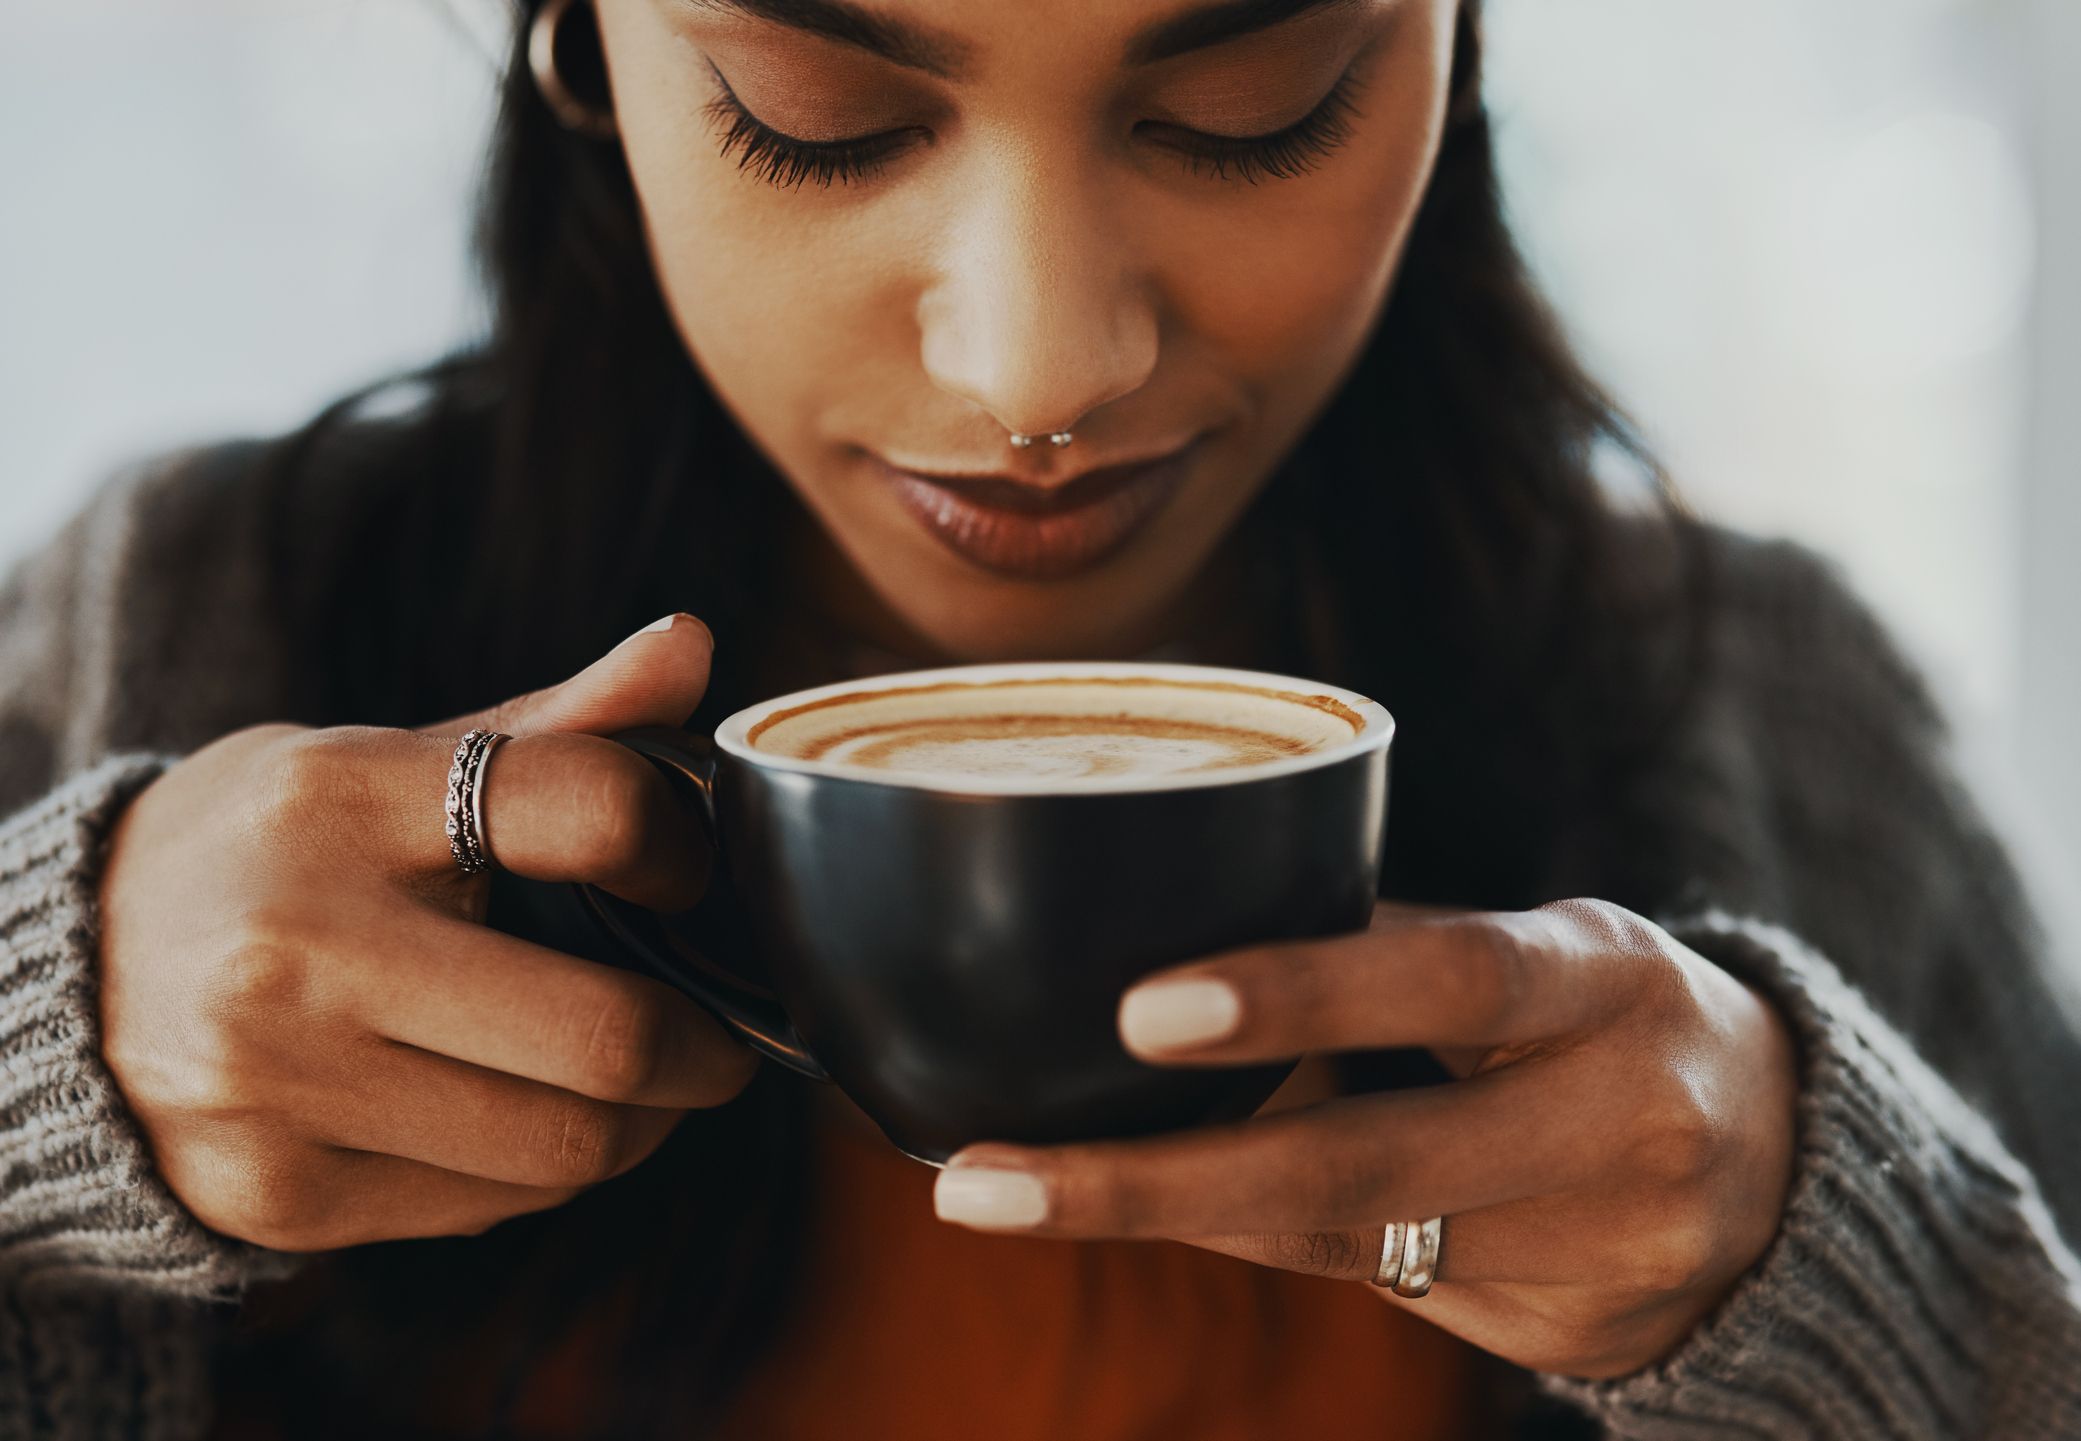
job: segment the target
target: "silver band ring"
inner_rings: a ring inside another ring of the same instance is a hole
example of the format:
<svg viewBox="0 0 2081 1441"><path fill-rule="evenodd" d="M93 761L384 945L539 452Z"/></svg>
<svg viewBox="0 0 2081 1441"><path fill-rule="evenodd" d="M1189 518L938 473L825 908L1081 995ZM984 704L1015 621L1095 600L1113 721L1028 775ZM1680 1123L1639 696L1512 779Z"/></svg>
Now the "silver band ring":
<svg viewBox="0 0 2081 1441"><path fill-rule="evenodd" d="M448 777L444 827L455 861L464 875L474 875L491 867L491 856L486 842L482 803L484 763L497 744L509 737L493 731L473 728L457 741Z"/></svg>
<svg viewBox="0 0 2081 1441"><path fill-rule="evenodd" d="M494 732L489 734L476 756L476 763L469 785L472 838L481 862L488 866L493 862L485 819L484 800L489 762L493 752L508 736Z"/></svg>
<svg viewBox="0 0 2081 1441"><path fill-rule="evenodd" d="M1386 1226L1380 1260L1370 1284L1391 1289L1399 1282L1401 1272L1404 1237L1408 1224L1403 1222L1391 1222Z"/></svg>
<svg viewBox="0 0 2081 1441"><path fill-rule="evenodd" d="M1391 1287L1395 1294L1413 1299L1426 1295L1435 1278L1442 1244L1443 1217L1434 1217L1419 1223L1408 1223L1405 1228L1399 1276Z"/></svg>

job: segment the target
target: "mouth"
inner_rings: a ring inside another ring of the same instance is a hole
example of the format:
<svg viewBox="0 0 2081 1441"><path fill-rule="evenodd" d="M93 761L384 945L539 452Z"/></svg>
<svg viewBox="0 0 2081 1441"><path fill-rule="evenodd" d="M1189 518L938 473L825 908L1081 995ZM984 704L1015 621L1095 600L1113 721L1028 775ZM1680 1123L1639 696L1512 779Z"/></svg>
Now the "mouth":
<svg viewBox="0 0 2081 1441"><path fill-rule="evenodd" d="M952 551L985 570L1008 577L1037 580L1062 579L1093 569L1118 552L1143 530L1184 481L1200 447L1199 436L1182 447L1154 459L1089 471L1065 482L1029 482L1002 476L935 476L900 469L875 456L874 463L906 512Z"/></svg>

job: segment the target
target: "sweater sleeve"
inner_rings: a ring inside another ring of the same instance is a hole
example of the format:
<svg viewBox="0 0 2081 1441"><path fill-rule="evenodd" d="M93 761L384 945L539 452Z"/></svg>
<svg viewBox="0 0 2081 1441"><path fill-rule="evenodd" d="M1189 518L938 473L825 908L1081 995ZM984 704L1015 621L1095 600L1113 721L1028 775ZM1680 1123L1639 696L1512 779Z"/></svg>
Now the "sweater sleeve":
<svg viewBox="0 0 2081 1441"><path fill-rule="evenodd" d="M95 896L103 839L121 804L163 769L162 757L116 756L56 789L0 826L0 1434L10 1437L171 1436L193 1434L203 1415L205 1362L195 1321L176 1316L180 1302L231 1300L250 1281L285 1272L292 1259L213 1234L185 1211L161 1181L100 1057L94 993Z"/></svg>
<svg viewBox="0 0 2081 1441"><path fill-rule="evenodd" d="M1794 546L1758 545L1730 550L1712 674L1684 740L1634 790L1615 847L1681 870L1658 888L1678 899L1656 913L1679 939L1774 999L1799 1042L1802 1085L1793 1183L1778 1237L1713 1315L1657 1366L1606 1382L1542 1376L1542 1386L1593 1413L1611 1435L1630 1438L1822 1437L1837 1441L2016 1441L2081 1436L2081 1268L2070 1245L2081 1172L2072 1141L2081 1105L2081 1011L2076 1008L2074 938L2049 934L2009 856L1951 762L1949 734L1922 681L1870 614L1826 567Z"/></svg>
<svg viewBox="0 0 2081 1441"><path fill-rule="evenodd" d="M140 632L132 613L177 605L193 595L155 560L137 509L176 483L171 470L154 468L117 477L50 545L18 566L0 589L0 811L13 811L0 824L0 1436L11 1438L190 1437L201 1433L207 1417L210 1315L252 1283L289 1273L297 1259L223 1237L201 1225L165 1186L101 1056L96 995L97 898L106 837L125 804L178 756L177 748L125 747L111 739L104 718L124 708L114 672L135 668L124 651Z"/></svg>
<svg viewBox="0 0 2081 1441"><path fill-rule="evenodd" d="M1609 1383L1545 1377L1541 1384L1594 1414L1614 1437L1824 1437L1852 1441L2043 1441L2081 1436L2081 1266L2062 1239L2032 1177L1974 1111L1822 956L1780 927L1718 913L1670 924L1671 934L1773 997L1791 1022L1803 1058L1795 1180L1778 1238L1717 1312L1672 1356L1656 1367Z"/></svg>

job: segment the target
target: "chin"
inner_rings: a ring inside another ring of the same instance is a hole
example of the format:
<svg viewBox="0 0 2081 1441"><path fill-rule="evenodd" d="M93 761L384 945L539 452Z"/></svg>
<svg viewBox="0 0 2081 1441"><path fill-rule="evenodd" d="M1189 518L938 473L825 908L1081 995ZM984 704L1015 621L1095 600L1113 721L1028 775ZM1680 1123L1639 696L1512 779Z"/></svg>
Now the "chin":
<svg viewBox="0 0 2081 1441"><path fill-rule="evenodd" d="M978 597L974 604L906 617L912 627L954 664L1045 659L1100 659L1134 654L1140 648L1131 639L1138 626L1124 625L1120 611L1065 595L1058 597Z"/></svg>
<svg viewBox="0 0 2081 1441"><path fill-rule="evenodd" d="M1151 591L1146 567L1111 564L1074 579L1045 582L1016 581L993 576L949 558L928 569L939 572L935 583L922 586L918 572L886 579L896 583L882 594L900 619L922 642L954 664L1045 659L1100 659L1130 656L1154 642L1146 638L1167 597Z"/></svg>

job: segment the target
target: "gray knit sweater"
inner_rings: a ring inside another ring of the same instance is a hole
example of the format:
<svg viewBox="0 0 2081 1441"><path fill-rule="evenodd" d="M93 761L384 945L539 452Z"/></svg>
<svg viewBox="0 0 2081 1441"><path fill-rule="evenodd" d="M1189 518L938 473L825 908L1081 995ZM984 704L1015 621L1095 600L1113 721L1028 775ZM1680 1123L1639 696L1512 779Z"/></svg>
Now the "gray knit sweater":
<svg viewBox="0 0 2081 1441"><path fill-rule="evenodd" d="M2044 935L2001 848L1947 764L1944 731L1917 678L1827 568L1801 549L1715 534L1725 580L1712 622L1713 673L1703 706L1652 773L1632 777L1578 858L1554 858L1557 886L1576 868L1592 893L1598 845L1631 847L1681 868L1696 906L1658 918L1701 952L1765 988L1795 1024L1804 1067L1797 1177L1779 1237L1719 1311L1658 1367L1612 1382L1541 1381L1620 1437L2081 1438L2081 1267L2059 1232L2081 1227L2081 1015L2068 979L2081 953ZM0 591L0 996L0 1438L192 1437L209 1425L209 1362L192 1309L287 1268L288 1260L209 1232L164 1187L99 1055L95 1008L96 884L105 835L124 802L169 763L213 736L273 714L298 663L261 603L256 512L230 470L167 461L122 475Z"/></svg>

